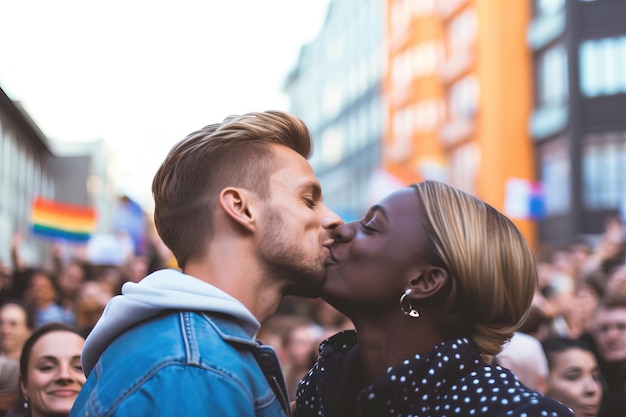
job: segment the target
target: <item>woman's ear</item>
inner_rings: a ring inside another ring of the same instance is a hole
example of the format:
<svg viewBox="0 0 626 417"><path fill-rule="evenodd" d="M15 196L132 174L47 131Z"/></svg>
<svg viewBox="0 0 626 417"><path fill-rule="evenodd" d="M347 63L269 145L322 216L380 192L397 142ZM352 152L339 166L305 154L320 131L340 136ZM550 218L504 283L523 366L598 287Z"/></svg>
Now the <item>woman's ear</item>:
<svg viewBox="0 0 626 417"><path fill-rule="evenodd" d="M412 297L418 299L431 297L443 289L448 281L449 277L448 271L440 267L428 266L419 270L417 276L411 279L410 283L411 293Z"/></svg>
<svg viewBox="0 0 626 417"><path fill-rule="evenodd" d="M219 197L219 204L227 216L246 229L250 231L254 231L256 224L254 213L254 211L251 207L253 203L251 196L244 190L230 187L222 190Z"/></svg>
<svg viewBox="0 0 626 417"><path fill-rule="evenodd" d="M26 402L28 399L27 390L22 376L20 373L19 379L19 383L22 396Z"/></svg>

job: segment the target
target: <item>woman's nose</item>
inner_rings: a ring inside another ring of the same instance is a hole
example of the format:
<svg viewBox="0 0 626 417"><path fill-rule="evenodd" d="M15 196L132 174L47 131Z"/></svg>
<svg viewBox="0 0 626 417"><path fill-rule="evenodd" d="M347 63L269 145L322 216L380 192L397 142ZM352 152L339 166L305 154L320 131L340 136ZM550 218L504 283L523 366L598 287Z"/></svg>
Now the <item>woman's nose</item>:
<svg viewBox="0 0 626 417"><path fill-rule="evenodd" d="M331 237L337 242L347 242L353 239L356 235L355 230L355 223L353 222L351 223L344 223L335 227L331 233Z"/></svg>

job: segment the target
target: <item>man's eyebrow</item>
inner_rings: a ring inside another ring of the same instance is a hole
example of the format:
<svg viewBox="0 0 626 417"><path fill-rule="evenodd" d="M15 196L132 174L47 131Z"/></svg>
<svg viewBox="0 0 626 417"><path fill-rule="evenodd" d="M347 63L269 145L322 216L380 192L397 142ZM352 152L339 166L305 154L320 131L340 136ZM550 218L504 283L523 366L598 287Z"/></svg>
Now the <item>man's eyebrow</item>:
<svg viewBox="0 0 626 417"><path fill-rule="evenodd" d="M312 181L308 181L304 183L303 183L300 188L304 191L311 191L314 199L322 199L322 190L320 184L316 182Z"/></svg>

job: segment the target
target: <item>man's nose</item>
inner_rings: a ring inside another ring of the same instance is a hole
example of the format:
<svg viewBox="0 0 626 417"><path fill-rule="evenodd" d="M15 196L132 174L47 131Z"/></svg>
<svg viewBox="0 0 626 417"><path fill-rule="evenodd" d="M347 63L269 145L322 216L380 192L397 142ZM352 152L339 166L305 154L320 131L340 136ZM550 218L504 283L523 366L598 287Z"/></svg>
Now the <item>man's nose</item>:
<svg viewBox="0 0 626 417"><path fill-rule="evenodd" d="M325 229L334 230L338 226L344 223L340 216L333 211L322 203L322 225Z"/></svg>

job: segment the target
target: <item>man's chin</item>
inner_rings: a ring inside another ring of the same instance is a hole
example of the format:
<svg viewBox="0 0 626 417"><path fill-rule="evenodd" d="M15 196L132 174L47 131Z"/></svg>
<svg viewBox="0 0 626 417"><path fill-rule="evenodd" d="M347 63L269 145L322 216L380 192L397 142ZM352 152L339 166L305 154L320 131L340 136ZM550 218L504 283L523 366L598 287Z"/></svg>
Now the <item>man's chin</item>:
<svg viewBox="0 0 626 417"><path fill-rule="evenodd" d="M294 296L308 298L316 298L320 297L324 281L305 286L303 285L296 285L288 287L285 290L284 295Z"/></svg>

